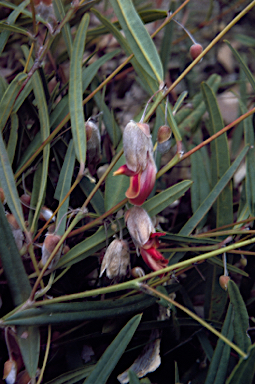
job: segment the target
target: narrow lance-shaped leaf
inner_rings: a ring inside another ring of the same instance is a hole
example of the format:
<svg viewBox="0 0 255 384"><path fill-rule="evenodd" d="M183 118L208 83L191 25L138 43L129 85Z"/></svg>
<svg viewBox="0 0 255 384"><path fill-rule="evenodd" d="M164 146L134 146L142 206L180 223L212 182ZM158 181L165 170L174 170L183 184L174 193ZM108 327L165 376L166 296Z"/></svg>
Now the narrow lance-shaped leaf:
<svg viewBox="0 0 255 384"><path fill-rule="evenodd" d="M234 329L234 339L239 347L245 352L247 352L249 347L250 347L251 343L250 337L248 336L247 331L249 327L249 316L247 312L246 306L240 293L239 289L235 283L231 279L228 283L228 291L230 299L234 309L234 319L233 323Z"/></svg>
<svg viewBox="0 0 255 384"><path fill-rule="evenodd" d="M32 80L33 88L36 102L38 109L40 124L40 130L41 138L42 142L46 140L50 133L50 129L48 109L44 90L42 82L37 70L33 75ZM44 200L47 182L48 173L48 169L50 149L50 144L47 144L43 149L42 172L40 190L33 220L31 227L31 231L32 233L35 229L37 222ZM27 60L29 56L29 51L27 46L22 46L22 49ZM28 66L32 66L33 62L31 58Z"/></svg>
<svg viewBox="0 0 255 384"><path fill-rule="evenodd" d="M6 219L2 204L0 204L0 255L2 264L12 296L15 306L20 305L28 299L31 292L31 288L23 263L12 234L9 224ZM39 329L35 327L21 327L17 326L17 338L25 366L31 378L35 377L36 372L38 365L40 342L40 336Z"/></svg>
<svg viewBox="0 0 255 384"><path fill-rule="evenodd" d="M8 25L13 25L20 14L22 10L24 10L27 6L29 4L30 0L24 0L26 1L22 1L22 3L8 16L7 21ZM11 33L10 31L5 30L1 33L0 38L0 55L4 49L5 46Z"/></svg>
<svg viewBox="0 0 255 384"><path fill-rule="evenodd" d="M231 179L248 151L247 145L241 152L233 163L212 190L208 196L193 215L187 222L183 227L179 233L179 234L184 235L188 235L193 231L204 216L209 210L227 184Z"/></svg>
<svg viewBox="0 0 255 384"><path fill-rule="evenodd" d="M106 383L109 376L124 352L128 344L132 338L139 324L141 319L141 315L136 315L125 325L104 353L87 379L84 382L84 384L102 384Z"/></svg>
<svg viewBox="0 0 255 384"><path fill-rule="evenodd" d="M220 339L219 339L216 346L211 363L210 364L208 372L206 379L205 384L223 384L225 383L228 365L228 360L229 362L231 348L224 342ZM230 302L228 309L227 314L225 318L221 333L231 341L232 341L234 332L233 331L233 306Z"/></svg>
<svg viewBox="0 0 255 384"><path fill-rule="evenodd" d="M68 148L62 168L59 177L58 183L56 188L54 197L61 202L68 192L70 188L75 160L75 156L74 147L73 141L70 141ZM56 224L56 228L57 232L56 233L61 236L65 233L66 218L66 214L68 209L69 201L69 196L59 210L57 217Z"/></svg>
<svg viewBox="0 0 255 384"><path fill-rule="evenodd" d="M89 24L89 15L85 14L82 19L75 37L72 53L70 65L69 95L69 105L71 121L71 126L74 143L75 150L77 158L80 164L85 164L86 158L86 135L83 109L82 74L82 59L83 55L87 29Z"/></svg>
<svg viewBox="0 0 255 384"><path fill-rule="evenodd" d="M155 46L150 36L140 18L131 0L110 0L113 8L118 18L118 19L136 59L143 67L146 72L152 77L157 79L160 84L163 80L163 69L161 61Z"/></svg>
<svg viewBox="0 0 255 384"><path fill-rule="evenodd" d="M226 132L217 138L211 143L212 159L212 181L213 187L224 174L228 169L230 165L230 159ZM209 123L210 135L214 134L224 128L224 124L217 102L215 95L211 88L206 83L202 83L202 92L204 96L205 103L210 116ZM232 185L228 184L224 189L219 196L217 200L217 215L216 219L218 227L229 224L233 222L233 206Z"/></svg>
<svg viewBox="0 0 255 384"><path fill-rule="evenodd" d="M255 344L254 344L248 349L248 354L246 358L241 358L229 377L226 382L226 384L243 384L245 379L245 384L252 384L254 380L255 364Z"/></svg>

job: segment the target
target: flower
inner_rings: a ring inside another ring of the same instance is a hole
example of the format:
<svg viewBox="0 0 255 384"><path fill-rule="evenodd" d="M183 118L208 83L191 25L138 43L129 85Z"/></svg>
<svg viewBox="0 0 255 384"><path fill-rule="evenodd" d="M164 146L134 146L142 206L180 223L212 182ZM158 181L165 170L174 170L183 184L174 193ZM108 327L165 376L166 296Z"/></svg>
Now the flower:
<svg viewBox="0 0 255 384"><path fill-rule="evenodd" d="M130 258L128 244L125 240L119 239L114 239L108 247L106 251L101 265L100 278L106 270L107 278L112 279L114 278L118 280L122 277L126 276L130 266Z"/></svg>
<svg viewBox="0 0 255 384"><path fill-rule="evenodd" d="M151 220L148 214L142 207L134 206L126 213L125 218L128 230L137 248L139 248L142 257L145 262L152 270L156 271L166 267L169 261L163 257L163 256L157 249L159 246L159 237L165 235L164 233L156 232Z"/></svg>
<svg viewBox="0 0 255 384"><path fill-rule="evenodd" d="M126 164L120 167L114 174L115 175L123 174L130 177L130 186L126 192L126 196L133 205L142 205L152 191L155 184L157 170L153 155L153 145L148 124L141 123L137 123L131 120L126 127L123 134L123 146Z"/></svg>

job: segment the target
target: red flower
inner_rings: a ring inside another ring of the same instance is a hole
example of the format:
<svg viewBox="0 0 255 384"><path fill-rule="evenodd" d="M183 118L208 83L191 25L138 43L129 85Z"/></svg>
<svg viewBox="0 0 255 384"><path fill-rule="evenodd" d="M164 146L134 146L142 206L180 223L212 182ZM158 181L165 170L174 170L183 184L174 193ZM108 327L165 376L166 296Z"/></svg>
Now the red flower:
<svg viewBox="0 0 255 384"><path fill-rule="evenodd" d="M152 270L156 271L165 268L168 264L168 260L164 258L162 254L156 249L159 245L158 237L160 236L164 236L166 234L162 233L157 232L159 233L152 233L149 240L148 241L144 246L140 248L140 252L144 261Z"/></svg>
<svg viewBox="0 0 255 384"><path fill-rule="evenodd" d="M142 207L134 206L126 213L125 218L129 232L135 244L139 250L145 262L152 270L156 271L164 268L168 265L168 260L163 257L163 256L157 249L159 246L159 241L158 237L166 235L160 232L156 233L153 225L151 219L148 214Z"/></svg>
<svg viewBox="0 0 255 384"><path fill-rule="evenodd" d="M125 128L123 135L123 143L124 153L126 160L126 165L121 166L114 174L115 175L123 174L130 177L130 185L125 194L131 203L138 206L142 205L152 191L155 184L157 170L153 156L153 146L149 130L149 126L146 124L130 121Z"/></svg>

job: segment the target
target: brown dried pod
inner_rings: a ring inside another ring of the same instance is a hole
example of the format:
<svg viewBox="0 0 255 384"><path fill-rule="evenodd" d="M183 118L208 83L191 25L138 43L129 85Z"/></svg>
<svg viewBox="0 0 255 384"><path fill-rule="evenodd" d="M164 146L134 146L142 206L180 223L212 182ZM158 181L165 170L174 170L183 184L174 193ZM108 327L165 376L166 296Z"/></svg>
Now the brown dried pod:
<svg viewBox="0 0 255 384"><path fill-rule="evenodd" d="M172 134L172 132L169 126L165 125L164 125L160 127L159 127L157 135L157 140L159 144L161 144L169 140Z"/></svg>
<svg viewBox="0 0 255 384"><path fill-rule="evenodd" d="M219 279L219 283L221 287L225 290L227 290L228 283L230 279L230 277L225 275L221 275Z"/></svg>
<svg viewBox="0 0 255 384"><path fill-rule="evenodd" d="M24 239L24 235L17 222L13 214L7 213L6 216L8 222L9 222L15 242L17 246L17 247L19 251L23 246Z"/></svg>
<svg viewBox="0 0 255 384"><path fill-rule="evenodd" d="M8 384L13 384L16 382L17 372L17 365L15 361L11 359L10 359L6 361L4 365L3 378L6 382Z"/></svg>
<svg viewBox="0 0 255 384"><path fill-rule="evenodd" d="M196 43L197 44L193 44L190 48L190 54L193 60L194 60L202 53L203 49L203 48L200 44Z"/></svg>
<svg viewBox="0 0 255 384"><path fill-rule="evenodd" d="M41 264L44 266L46 263L51 254L60 240L61 238L61 236L53 234L47 234L42 247L42 253ZM59 259L61 255L61 248L63 247L60 247L60 248L57 252L54 258L50 264L48 268L52 268L57 262Z"/></svg>
<svg viewBox="0 0 255 384"><path fill-rule="evenodd" d="M131 273L132 277L137 278L144 276L145 276L145 273L143 269L142 268L137 266L137 267L132 268Z"/></svg>
<svg viewBox="0 0 255 384"><path fill-rule="evenodd" d="M151 219L147 212L142 208L138 206L135 206L128 210L125 215L125 218L127 225L128 230L135 244L139 247L141 247L148 242L151 234L155 232L155 228L154 227Z"/></svg>
<svg viewBox="0 0 255 384"><path fill-rule="evenodd" d="M106 270L106 274L109 279L119 279L127 275L130 265L130 258L128 244L125 240L121 240L115 239L111 243L106 250L102 263L100 273L100 278Z"/></svg>

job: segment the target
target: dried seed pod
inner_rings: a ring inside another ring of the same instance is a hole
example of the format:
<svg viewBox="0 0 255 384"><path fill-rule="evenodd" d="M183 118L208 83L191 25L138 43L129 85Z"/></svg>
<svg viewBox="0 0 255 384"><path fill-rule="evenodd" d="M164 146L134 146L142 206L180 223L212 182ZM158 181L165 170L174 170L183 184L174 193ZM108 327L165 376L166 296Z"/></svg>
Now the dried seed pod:
<svg viewBox="0 0 255 384"><path fill-rule="evenodd" d="M13 384L16 382L17 372L17 365L15 361L11 359L10 359L6 361L4 365L3 379L5 379L6 383L9 384Z"/></svg>
<svg viewBox="0 0 255 384"><path fill-rule="evenodd" d="M61 236L53 234L47 234L42 247L42 253L41 264L44 266L46 263L51 254L60 240L61 238ZM61 255L61 248L63 247L60 247L60 248L57 252L54 258L50 264L48 268L50 269L56 264L59 259Z"/></svg>
<svg viewBox="0 0 255 384"><path fill-rule="evenodd" d="M125 218L128 230L135 244L140 247L147 243L150 237L151 233L156 232L151 219L147 212L143 208L135 206L125 213Z"/></svg>
<svg viewBox="0 0 255 384"><path fill-rule="evenodd" d="M17 222L13 214L7 213L6 216L8 222L9 222L15 242L17 246L17 247L19 251L23 246L24 239L24 235Z"/></svg>
<svg viewBox="0 0 255 384"><path fill-rule="evenodd" d="M145 276L145 274L144 270L140 267L137 266L137 267L132 268L131 273L131 274L134 278L138 278L144 276Z"/></svg>
<svg viewBox="0 0 255 384"><path fill-rule="evenodd" d="M104 271L106 271L106 274L109 279L119 279L122 277L126 276L130 265L130 258L128 244L125 240L114 239L108 247L105 253L102 263L99 278L103 275Z"/></svg>
<svg viewBox="0 0 255 384"><path fill-rule="evenodd" d="M169 140L171 136L172 132L169 126L165 125L164 125L160 127L159 127L157 135L157 140L159 144L161 144Z"/></svg>
<svg viewBox="0 0 255 384"><path fill-rule="evenodd" d="M101 137L98 126L97 125L92 119L90 119L85 123L87 142L87 163L89 170L92 175L96 172L96 167L99 163L101 159Z"/></svg>
<svg viewBox="0 0 255 384"><path fill-rule="evenodd" d="M220 286L225 290L227 290L228 283L230 279L230 277L225 275L221 275L223 276L220 276L219 281Z"/></svg>
<svg viewBox="0 0 255 384"><path fill-rule="evenodd" d="M48 221L51 217L53 214L53 212L48 208L44 206L41 208L40 215L41 216L39 216L41 220ZM54 215L51 221L55 222L55 217Z"/></svg>
<svg viewBox="0 0 255 384"><path fill-rule="evenodd" d="M193 60L194 60L202 53L203 49L203 48L200 44L196 43L194 44L190 47L190 54Z"/></svg>

